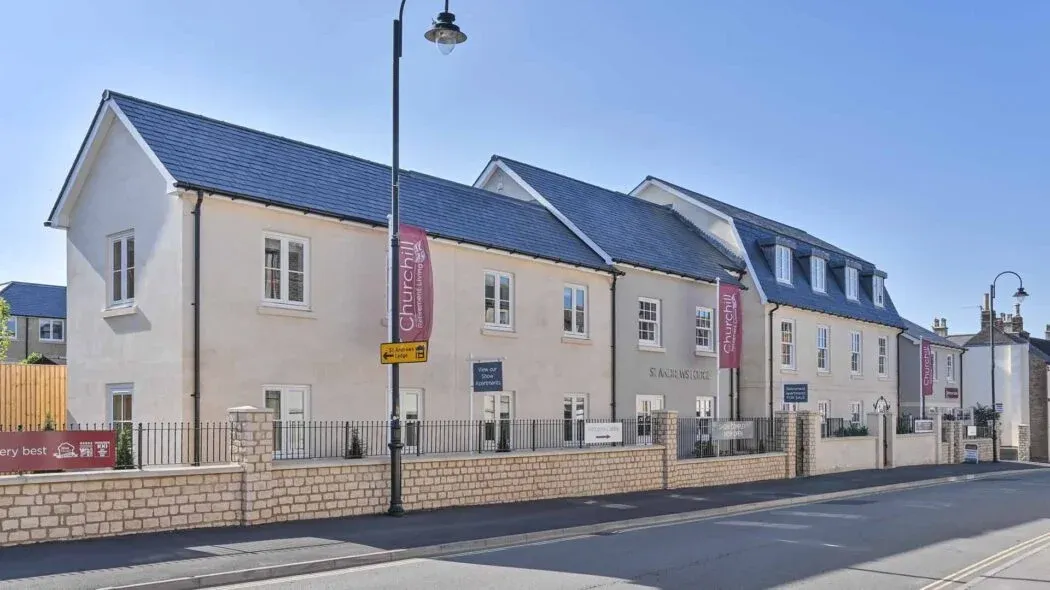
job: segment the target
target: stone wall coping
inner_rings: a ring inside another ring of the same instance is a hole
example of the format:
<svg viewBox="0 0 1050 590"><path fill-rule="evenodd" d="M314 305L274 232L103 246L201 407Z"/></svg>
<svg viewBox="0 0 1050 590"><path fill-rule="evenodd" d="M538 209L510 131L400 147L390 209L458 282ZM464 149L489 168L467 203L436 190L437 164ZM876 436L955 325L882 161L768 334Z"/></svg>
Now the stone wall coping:
<svg viewBox="0 0 1050 590"><path fill-rule="evenodd" d="M679 465L683 464L688 465L704 463L705 464L720 463L747 460L774 458L784 458L787 454L783 452L773 452L767 453L721 457L683 459L678 460Z"/></svg>
<svg viewBox="0 0 1050 590"><path fill-rule="evenodd" d="M846 443L854 441L877 441L878 437L876 436L850 436L848 437L829 437L820 439L821 443L829 442L840 443Z"/></svg>
<svg viewBox="0 0 1050 590"><path fill-rule="evenodd" d="M929 433L911 433L903 434L899 433L895 435L899 438L926 438L935 436L935 433L931 432Z"/></svg>
<svg viewBox="0 0 1050 590"><path fill-rule="evenodd" d="M664 450L664 445L632 445L634 446L573 449L556 449L532 452L524 452L469 454L460 453L440 454L432 454L424 456L403 455L403 463L417 463L459 461L496 461L509 459L567 455L620 453L650 450ZM277 460L272 463L271 470L282 470L339 467L351 467L357 465L389 465L390 461L385 457L371 457L373 458L351 459Z"/></svg>
<svg viewBox="0 0 1050 590"><path fill-rule="evenodd" d="M225 464L194 467L183 466L154 467L141 470L134 469L126 470L106 470L32 474L0 476L0 486L11 485L40 484L114 480L167 477L204 475L232 473L241 473L245 470L238 464Z"/></svg>
<svg viewBox="0 0 1050 590"><path fill-rule="evenodd" d="M252 406L241 406L227 409L227 413L263 413L272 414L273 410L266 408L259 408Z"/></svg>

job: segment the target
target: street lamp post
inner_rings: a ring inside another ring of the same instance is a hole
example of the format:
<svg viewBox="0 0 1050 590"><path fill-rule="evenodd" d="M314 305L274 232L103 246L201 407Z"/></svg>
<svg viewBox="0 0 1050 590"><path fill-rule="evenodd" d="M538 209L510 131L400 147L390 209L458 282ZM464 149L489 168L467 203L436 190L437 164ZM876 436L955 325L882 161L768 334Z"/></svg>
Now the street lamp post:
<svg viewBox="0 0 1050 590"><path fill-rule="evenodd" d="M995 292L995 286L998 279L1004 275L1009 274L1018 278L1019 287L1014 297L1018 304L1021 304L1028 295L1023 286L1023 279L1014 271L1005 271L998 274L990 285L989 296L989 334L991 365L991 398L993 414L995 418L992 430L992 440L993 462L998 462L998 433L999 415L996 409L995 370L996 366L995 347L995 314L994 310Z"/></svg>
<svg viewBox="0 0 1050 590"><path fill-rule="evenodd" d="M400 341L399 326L396 319L399 296L398 282L399 238L399 111L400 79L399 64L402 53L402 21L406 0L401 0L398 16L394 21L393 38L392 149L391 208L388 231L390 241L389 260L388 326L390 342L395 343ZM403 447L400 419L399 364L389 364L388 382L391 394L390 437L391 496L388 514L392 516L401 516L404 512L401 495L401 451ZM451 53L455 46L466 41L466 36L454 23L455 17L449 10L449 0L445 0L445 10L437 15L431 27L423 36L428 40L434 42L443 55Z"/></svg>

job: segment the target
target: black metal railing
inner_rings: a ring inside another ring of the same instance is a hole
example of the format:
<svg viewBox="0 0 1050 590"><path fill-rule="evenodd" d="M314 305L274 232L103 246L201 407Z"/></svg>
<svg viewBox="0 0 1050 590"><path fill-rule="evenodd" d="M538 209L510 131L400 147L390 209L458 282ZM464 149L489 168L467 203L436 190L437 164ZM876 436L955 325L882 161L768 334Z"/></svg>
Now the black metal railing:
<svg viewBox="0 0 1050 590"><path fill-rule="evenodd" d="M962 426L963 433L963 437L968 439L983 438L992 438L992 426Z"/></svg>
<svg viewBox="0 0 1050 590"><path fill-rule="evenodd" d="M530 451L603 446L652 444L651 426L634 419L617 420L622 432L622 443L586 443L585 436L586 424L610 424L609 420L516 419L512 420L453 420L403 421L402 426L403 454L408 455L423 455ZM389 452L390 424L386 421L354 421L290 422L274 421L274 458L279 460L336 458L349 459L387 456Z"/></svg>
<svg viewBox="0 0 1050 590"><path fill-rule="evenodd" d="M838 438L856 436L866 436L869 434L867 426L858 422L854 422L848 421L844 418L826 418L821 426L821 438Z"/></svg>
<svg viewBox="0 0 1050 590"><path fill-rule="evenodd" d="M911 434L915 433L914 420L916 419L910 415L903 415L897 417L897 434Z"/></svg>
<svg viewBox="0 0 1050 590"><path fill-rule="evenodd" d="M782 451L780 432L785 426L782 420L762 418L743 418L736 420L701 418L678 418L678 459L724 457Z"/></svg>
<svg viewBox="0 0 1050 590"><path fill-rule="evenodd" d="M103 422L93 423L22 425L5 432L78 431L115 431L117 468L124 469L158 466L231 463L234 423L224 422L204 422L196 429L193 423L183 422L148 423L144 422ZM195 441L199 438L199 453L195 452ZM0 432L6 431L0 426Z"/></svg>

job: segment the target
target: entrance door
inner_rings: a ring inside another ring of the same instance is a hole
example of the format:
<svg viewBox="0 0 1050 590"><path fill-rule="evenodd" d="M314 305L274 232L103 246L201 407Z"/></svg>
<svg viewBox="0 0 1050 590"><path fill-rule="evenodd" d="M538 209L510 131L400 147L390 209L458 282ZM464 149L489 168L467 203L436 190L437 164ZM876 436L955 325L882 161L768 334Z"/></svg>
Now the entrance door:
<svg viewBox="0 0 1050 590"><path fill-rule="evenodd" d="M639 442L650 442L652 435L652 412L662 410L664 406L663 396L657 395L637 395L636 400L637 429Z"/></svg>
<svg viewBox="0 0 1050 590"><path fill-rule="evenodd" d="M564 430L563 441L571 443L577 443L583 440L584 435L583 428L584 421L587 415L586 410L586 396L582 395L565 395L563 406Z"/></svg>
<svg viewBox="0 0 1050 590"><path fill-rule="evenodd" d="M305 429L308 389L304 387L284 386L286 387L267 387L265 391L265 406L274 411L274 456L281 458L290 458L303 457L307 456Z"/></svg>
<svg viewBox="0 0 1050 590"><path fill-rule="evenodd" d="M511 430L511 421L513 417L513 406L512 393L501 393L484 394L482 404L482 419L484 423L484 443L487 448L494 448L498 450L508 450L512 449Z"/></svg>
<svg viewBox="0 0 1050 590"><path fill-rule="evenodd" d="M403 441L406 453L415 453L420 442L420 423L422 411L422 390L416 389L400 389L400 417L402 425Z"/></svg>

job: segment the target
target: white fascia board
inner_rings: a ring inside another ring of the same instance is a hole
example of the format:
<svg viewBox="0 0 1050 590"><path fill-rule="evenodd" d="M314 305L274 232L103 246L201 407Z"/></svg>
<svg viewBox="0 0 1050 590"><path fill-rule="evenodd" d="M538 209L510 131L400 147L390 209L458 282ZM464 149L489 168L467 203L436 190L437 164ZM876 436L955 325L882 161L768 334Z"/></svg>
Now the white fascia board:
<svg viewBox="0 0 1050 590"><path fill-rule="evenodd" d="M592 249L607 265L612 266L613 262L611 256L602 249L596 243L538 192L521 178L516 172L499 160L493 160L482 174L475 186L480 188L492 175L496 169L500 170L516 183L534 199L543 206L580 239Z"/></svg>

